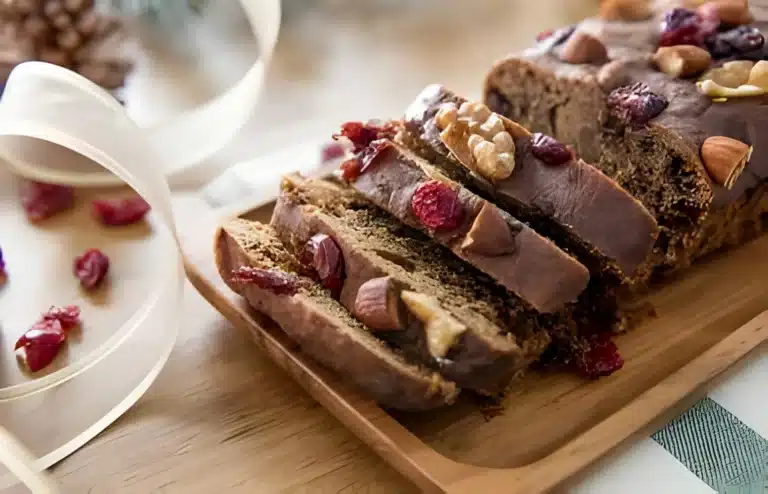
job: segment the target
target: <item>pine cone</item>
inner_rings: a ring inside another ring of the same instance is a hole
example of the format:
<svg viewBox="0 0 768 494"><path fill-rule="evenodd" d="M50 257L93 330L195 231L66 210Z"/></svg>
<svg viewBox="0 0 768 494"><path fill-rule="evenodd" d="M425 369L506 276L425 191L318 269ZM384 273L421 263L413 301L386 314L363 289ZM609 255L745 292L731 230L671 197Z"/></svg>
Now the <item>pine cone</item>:
<svg viewBox="0 0 768 494"><path fill-rule="evenodd" d="M124 26L118 19L101 14L95 9L94 0L0 0L0 33L14 49L14 58L6 57L0 51L0 66L17 64L29 60L38 60L55 64L75 71L103 87L110 90L122 87L128 74L132 68L132 62L117 55L117 47L113 46L112 53L105 54L104 47L122 33Z"/></svg>

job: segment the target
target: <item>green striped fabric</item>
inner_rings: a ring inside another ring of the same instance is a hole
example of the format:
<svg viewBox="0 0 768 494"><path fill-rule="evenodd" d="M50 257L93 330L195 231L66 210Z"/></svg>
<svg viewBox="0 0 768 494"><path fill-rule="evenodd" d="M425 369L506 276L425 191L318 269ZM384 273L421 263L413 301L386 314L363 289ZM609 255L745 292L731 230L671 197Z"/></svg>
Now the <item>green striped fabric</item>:
<svg viewBox="0 0 768 494"><path fill-rule="evenodd" d="M719 493L730 494L768 494L768 441L749 428L731 413L710 398L705 398L651 437L655 440L695 474Z"/></svg>

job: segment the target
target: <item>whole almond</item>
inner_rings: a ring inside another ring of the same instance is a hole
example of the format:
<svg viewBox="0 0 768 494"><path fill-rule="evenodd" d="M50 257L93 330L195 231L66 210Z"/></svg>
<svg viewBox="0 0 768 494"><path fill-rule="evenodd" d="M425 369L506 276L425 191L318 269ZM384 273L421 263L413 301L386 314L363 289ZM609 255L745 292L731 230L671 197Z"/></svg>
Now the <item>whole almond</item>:
<svg viewBox="0 0 768 494"><path fill-rule="evenodd" d="M646 20L651 17L652 13L651 0L605 0L601 3L600 10L600 14L601 18L611 21L641 21Z"/></svg>
<svg viewBox="0 0 768 494"><path fill-rule="evenodd" d="M516 252L517 244L515 238L516 232L513 231L499 208L486 201L475 219L461 246L463 252L492 257L507 255Z"/></svg>
<svg viewBox="0 0 768 494"><path fill-rule="evenodd" d="M749 9L747 0L715 0L702 4L697 8L697 12L703 19L718 19L725 24L734 25L739 25L750 24L755 20Z"/></svg>
<svg viewBox="0 0 768 494"><path fill-rule="evenodd" d="M402 286L389 276L370 279L361 285L357 292L354 304L354 315L361 322L372 329L380 331L390 331L406 329L403 314L404 308L401 303L400 294Z"/></svg>
<svg viewBox="0 0 768 494"><path fill-rule="evenodd" d="M608 61L607 51L603 43L595 37L585 32L579 31L575 31L569 38L563 47L560 55L560 59L565 62L573 64L602 63Z"/></svg>
<svg viewBox="0 0 768 494"><path fill-rule="evenodd" d="M705 140L701 149L701 159L711 178L717 183L730 190L743 171L751 156L752 147L738 140L723 136L714 136Z"/></svg>
<svg viewBox="0 0 768 494"><path fill-rule="evenodd" d="M659 47L653 57L653 61L660 71L672 77L689 77L697 75L709 68L712 60L710 53L708 51L696 46L690 45L679 45L675 46Z"/></svg>

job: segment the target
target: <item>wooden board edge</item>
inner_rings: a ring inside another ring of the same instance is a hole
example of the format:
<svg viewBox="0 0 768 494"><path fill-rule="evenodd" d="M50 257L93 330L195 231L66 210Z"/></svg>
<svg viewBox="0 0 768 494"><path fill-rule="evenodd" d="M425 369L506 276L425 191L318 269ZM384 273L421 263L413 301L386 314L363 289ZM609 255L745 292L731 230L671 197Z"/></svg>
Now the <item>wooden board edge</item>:
<svg viewBox="0 0 768 494"><path fill-rule="evenodd" d="M620 410L545 458L524 467L509 469L474 468L473 476L446 484L446 491L451 494L489 492L501 485L514 486L513 494L533 494L549 491L626 441L648 430L663 417L668 417L680 413L689 405L692 397L700 398L706 391L706 386L736 363L768 342L768 310L757 316L655 386L649 389ZM594 436L602 436L604 441L596 441Z"/></svg>
<svg viewBox="0 0 768 494"><path fill-rule="evenodd" d="M414 483L425 492L445 492L442 481L438 481L433 472L452 472L445 478L453 480L470 476L477 467L456 462L441 455L408 430L375 403L339 382L331 373L278 340L250 319L246 313L221 294L218 287L209 282L192 263L185 258L185 270L190 283L211 305L238 329L246 331L253 336L257 344L273 362L286 372L296 381L319 403L392 467Z"/></svg>

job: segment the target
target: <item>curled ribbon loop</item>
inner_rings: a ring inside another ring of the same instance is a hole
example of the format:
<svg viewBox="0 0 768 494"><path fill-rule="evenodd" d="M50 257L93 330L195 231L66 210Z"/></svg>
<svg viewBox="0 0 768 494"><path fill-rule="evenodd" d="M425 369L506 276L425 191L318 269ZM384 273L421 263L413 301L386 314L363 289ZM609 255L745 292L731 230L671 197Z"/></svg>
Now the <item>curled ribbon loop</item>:
<svg viewBox="0 0 768 494"><path fill-rule="evenodd" d="M280 15L279 1L240 0L260 43L262 56L236 86L214 100L157 127L141 129L127 114L124 109L110 94L81 76L62 68L38 62L23 63L12 72L0 103L0 154L18 174L34 180L76 186L99 186L126 182L149 203L161 227L154 232L161 240L155 256L164 260L162 269L156 276L157 284L134 314L99 347L85 357L56 372L32 381L0 389L0 463L13 477L0 471L0 490L21 480L34 492L53 493L55 488L50 481L39 473L78 449L120 416L144 394L167 361L176 339L184 275L182 260L171 205L168 177L189 171L226 144L238 131L254 111L271 51L276 41ZM99 399L92 416L75 418L65 434L53 434L41 438L30 433L30 418L49 407L61 406L61 396L71 392L86 397L88 383L97 383L96 375L117 372L115 365L131 365L134 377ZM103 166L104 171L89 171L66 165L86 160ZM54 161L40 149L56 150ZM152 341L152 353L147 356L146 346Z"/></svg>

